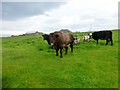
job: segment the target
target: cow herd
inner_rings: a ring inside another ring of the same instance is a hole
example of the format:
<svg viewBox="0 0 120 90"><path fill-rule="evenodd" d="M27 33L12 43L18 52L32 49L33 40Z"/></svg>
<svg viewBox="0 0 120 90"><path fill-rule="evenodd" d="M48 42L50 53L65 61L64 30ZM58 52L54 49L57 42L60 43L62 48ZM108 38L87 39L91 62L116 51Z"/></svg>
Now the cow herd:
<svg viewBox="0 0 120 90"><path fill-rule="evenodd" d="M76 37L74 37L71 33L67 32L69 33L64 33L59 31L55 31L55 32L48 34L44 34L42 35L44 40L47 40L48 44L52 46L52 49L53 47L56 51L56 56L58 56L58 52L60 49L60 58L64 57L62 55L63 48L65 48L65 54L67 54L68 48L69 45L71 49L71 52L73 52L73 44L76 43L80 43L80 38ZM98 31L88 34L88 36L84 36L83 38L84 42L89 41L90 41L91 37L92 38L97 41L97 45L98 44L98 40L101 39L102 40L106 40L106 46L110 40L111 44L112 45L113 45L112 34L113 33L109 30L105 30L107 31Z"/></svg>

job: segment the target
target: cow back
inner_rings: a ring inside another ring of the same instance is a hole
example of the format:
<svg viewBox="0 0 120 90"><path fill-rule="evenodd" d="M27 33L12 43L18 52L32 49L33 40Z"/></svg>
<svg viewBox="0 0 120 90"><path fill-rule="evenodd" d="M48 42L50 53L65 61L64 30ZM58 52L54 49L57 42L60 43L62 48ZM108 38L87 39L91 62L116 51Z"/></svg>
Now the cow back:
<svg viewBox="0 0 120 90"><path fill-rule="evenodd" d="M110 31L100 31L96 32L93 32L92 34L92 38L96 40L100 39L103 40L112 38L112 32Z"/></svg>
<svg viewBox="0 0 120 90"><path fill-rule="evenodd" d="M72 42L74 42L73 36L69 33L55 32L54 31L53 38L54 46L61 47L65 47L66 46Z"/></svg>

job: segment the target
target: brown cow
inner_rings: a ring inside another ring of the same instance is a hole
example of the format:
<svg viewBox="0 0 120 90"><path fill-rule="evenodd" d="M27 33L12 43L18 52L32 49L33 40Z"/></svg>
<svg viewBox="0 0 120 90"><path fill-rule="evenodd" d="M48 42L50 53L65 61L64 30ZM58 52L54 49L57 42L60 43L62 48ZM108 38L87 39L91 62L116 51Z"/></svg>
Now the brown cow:
<svg viewBox="0 0 120 90"><path fill-rule="evenodd" d="M53 43L53 47L55 48L56 52L56 56L58 56L58 52L60 48L60 56L62 59L62 51L64 47L66 50L65 54L67 54L68 48L69 43L70 44L71 50L72 53L73 51L73 47L74 39L72 34L68 33L63 33L59 31L57 31L53 33L50 33L50 38L52 39Z"/></svg>

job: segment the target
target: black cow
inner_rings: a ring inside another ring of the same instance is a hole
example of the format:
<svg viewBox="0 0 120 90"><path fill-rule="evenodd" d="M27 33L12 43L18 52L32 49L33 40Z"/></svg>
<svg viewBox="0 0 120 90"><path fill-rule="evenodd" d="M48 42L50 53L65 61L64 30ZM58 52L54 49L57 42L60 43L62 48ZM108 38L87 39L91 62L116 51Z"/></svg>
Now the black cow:
<svg viewBox="0 0 120 90"><path fill-rule="evenodd" d="M44 40L47 40L48 44L51 45L50 40L50 35L46 34L41 35L43 36Z"/></svg>
<svg viewBox="0 0 120 90"><path fill-rule="evenodd" d="M92 38L97 41L97 45L98 44L98 40L101 39L102 40L106 40L106 46L108 44L109 40L111 41L111 45L113 45L112 34L112 32L110 31L97 31L92 33Z"/></svg>
<svg viewBox="0 0 120 90"><path fill-rule="evenodd" d="M42 35L44 40L47 40L48 43L51 47L53 50L53 37L50 36L50 34L44 34Z"/></svg>

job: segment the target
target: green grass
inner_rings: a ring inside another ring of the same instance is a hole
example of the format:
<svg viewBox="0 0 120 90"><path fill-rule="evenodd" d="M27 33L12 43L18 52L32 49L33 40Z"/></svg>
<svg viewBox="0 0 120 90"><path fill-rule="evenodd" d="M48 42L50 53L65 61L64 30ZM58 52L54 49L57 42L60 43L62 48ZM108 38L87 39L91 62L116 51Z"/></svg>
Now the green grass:
<svg viewBox="0 0 120 90"><path fill-rule="evenodd" d="M2 87L5 88L117 88L118 86L118 31L116 30L114 31L113 32L113 44L115 45L111 46L110 44L106 46L104 41L100 40L98 45L95 44L97 43L93 40L90 41L92 42L88 42L84 43L82 39L83 35L87 35L87 33L74 33L74 36L77 35L81 38L81 40L80 44L78 44L74 45L74 52L72 53L70 52L70 48L69 48L67 56L63 54L63 58L57 57L55 55L55 50L50 49L50 46L46 43L48 42L44 41L41 35L30 35L15 37L2 38Z"/></svg>

